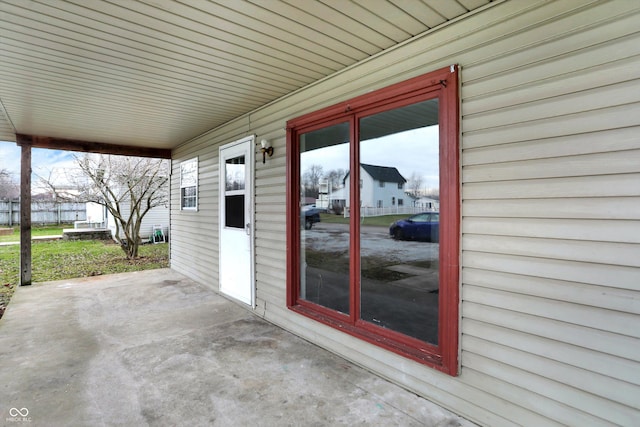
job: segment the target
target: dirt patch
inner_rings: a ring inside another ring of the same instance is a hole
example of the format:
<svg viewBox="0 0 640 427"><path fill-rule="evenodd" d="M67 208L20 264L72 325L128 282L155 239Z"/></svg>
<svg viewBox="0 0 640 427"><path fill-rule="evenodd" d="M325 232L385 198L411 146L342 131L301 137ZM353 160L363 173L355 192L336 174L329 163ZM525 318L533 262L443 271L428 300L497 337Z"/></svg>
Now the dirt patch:
<svg viewBox="0 0 640 427"><path fill-rule="evenodd" d="M1 319L7 307L15 289L15 285L7 283L0 285L0 319Z"/></svg>

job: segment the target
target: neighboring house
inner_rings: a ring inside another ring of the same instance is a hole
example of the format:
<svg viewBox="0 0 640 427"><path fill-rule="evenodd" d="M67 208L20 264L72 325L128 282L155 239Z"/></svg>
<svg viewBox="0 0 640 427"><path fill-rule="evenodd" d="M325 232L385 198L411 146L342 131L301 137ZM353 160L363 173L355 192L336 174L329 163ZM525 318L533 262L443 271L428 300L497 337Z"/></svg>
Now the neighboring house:
<svg viewBox="0 0 640 427"><path fill-rule="evenodd" d="M139 236L143 242L148 240L154 231L154 227L158 227L162 229L165 236L168 237L169 233L169 221L170 211L168 206L156 206L147 213L142 220ZM107 220L106 225L111 231L113 236L115 236L116 230L115 220L111 214L107 212ZM129 203L122 203L121 206L122 211L125 216L129 215L130 211L130 207ZM124 239L124 232L120 228L120 237Z"/></svg>
<svg viewBox="0 0 640 427"><path fill-rule="evenodd" d="M404 187L406 180L395 167L380 166L374 165L360 164L360 196L361 206L366 207L384 208L400 206L404 206L409 198L404 191ZM346 207L350 207L349 193L350 183L350 175L348 172L343 181L345 191L344 197Z"/></svg>
<svg viewBox="0 0 640 427"><path fill-rule="evenodd" d="M96 228L106 228L107 224L105 220L107 216L107 211L106 207L100 204L93 202L87 202L86 205L86 213L87 211L86 220L84 223L78 223L77 226L79 228L89 227Z"/></svg>
<svg viewBox="0 0 640 427"><path fill-rule="evenodd" d="M344 208L346 207L346 203L349 193L348 189L343 186L343 187L334 190L329 194L327 196L328 201L327 203L328 207L332 212L340 215L344 213Z"/></svg>
<svg viewBox="0 0 640 427"><path fill-rule="evenodd" d="M164 235L168 237L169 229L169 215L170 211L168 206L158 206L151 209L144 217L141 224L139 237L144 241L148 240L153 233L156 226L163 230ZM104 206L96 203L91 202L87 204L87 219L78 225L82 227L101 227L110 229L114 238L116 231L115 219ZM128 203L122 203L121 208L125 216L130 214L130 207ZM124 232L120 228L120 237L124 239Z"/></svg>
<svg viewBox="0 0 640 427"><path fill-rule="evenodd" d="M428 197L420 197L416 199L412 199L412 205L416 207L420 208L425 211L439 211L439 201Z"/></svg>

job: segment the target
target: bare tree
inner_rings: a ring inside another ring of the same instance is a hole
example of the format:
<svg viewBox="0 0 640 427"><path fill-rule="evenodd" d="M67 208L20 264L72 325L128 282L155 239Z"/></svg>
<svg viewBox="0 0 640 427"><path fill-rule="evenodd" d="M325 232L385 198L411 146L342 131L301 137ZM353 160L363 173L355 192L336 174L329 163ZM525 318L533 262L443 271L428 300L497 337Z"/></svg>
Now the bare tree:
<svg viewBox="0 0 640 427"><path fill-rule="evenodd" d="M333 191L341 187L342 182L346 175L346 170L339 168L337 169L333 169L326 173L325 177L330 184L332 192Z"/></svg>
<svg viewBox="0 0 640 427"><path fill-rule="evenodd" d="M60 178L59 173L57 173L55 169L51 168L52 169L44 169L48 176L34 173L37 179L35 186L36 191L40 194L41 199L47 199L57 203L69 201L75 197L69 194L69 190L74 187L68 185L66 186L59 184Z"/></svg>
<svg viewBox="0 0 640 427"><path fill-rule="evenodd" d="M428 187L430 188L425 188L424 192L424 196L431 198L435 200L439 200L440 199L439 192L439 188L435 187Z"/></svg>
<svg viewBox="0 0 640 427"><path fill-rule="evenodd" d="M82 174L73 178L80 193L74 199L84 202L92 202L105 206L114 219L116 227L115 238L121 246L129 259L138 257L139 233L143 218L151 209L168 203L168 169L166 160L105 155L85 154L74 158ZM124 238L120 236L122 230ZM127 204L129 209L124 209Z"/></svg>
<svg viewBox="0 0 640 427"><path fill-rule="evenodd" d="M423 177L415 172L413 172L410 177L407 184L407 193L415 199L420 197L423 184Z"/></svg>
<svg viewBox="0 0 640 427"><path fill-rule="evenodd" d="M304 197L310 197L317 198L319 193L319 182L323 177L323 168L321 165L317 165L313 164L303 174L302 178L302 182L305 188L304 193Z"/></svg>
<svg viewBox="0 0 640 427"><path fill-rule="evenodd" d="M20 193L19 185L16 181L12 176L12 173L5 169L0 169L0 199L5 199L5 200L18 198Z"/></svg>

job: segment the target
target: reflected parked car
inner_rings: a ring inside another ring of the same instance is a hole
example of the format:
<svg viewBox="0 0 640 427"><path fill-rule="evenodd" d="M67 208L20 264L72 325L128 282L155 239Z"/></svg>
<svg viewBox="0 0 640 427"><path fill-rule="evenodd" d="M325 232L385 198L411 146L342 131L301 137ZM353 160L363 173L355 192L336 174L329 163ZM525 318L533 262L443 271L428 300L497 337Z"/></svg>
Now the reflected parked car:
<svg viewBox="0 0 640 427"><path fill-rule="evenodd" d="M315 205L308 205L302 207L301 212L302 213L301 218L305 229L308 230L312 228L313 224L321 222L320 215L321 210L316 208Z"/></svg>
<svg viewBox="0 0 640 427"><path fill-rule="evenodd" d="M413 240L433 242L439 242L439 212L423 212L395 222L390 226L389 230L390 236L397 240Z"/></svg>

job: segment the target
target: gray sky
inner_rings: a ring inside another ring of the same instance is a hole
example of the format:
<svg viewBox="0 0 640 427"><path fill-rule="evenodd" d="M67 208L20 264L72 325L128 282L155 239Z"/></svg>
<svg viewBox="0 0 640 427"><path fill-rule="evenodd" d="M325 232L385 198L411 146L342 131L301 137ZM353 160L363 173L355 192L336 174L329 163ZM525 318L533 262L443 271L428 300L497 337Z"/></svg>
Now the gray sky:
<svg viewBox="0 0 640 427"><path fill-rule="evenodd" d="M370 164L380 166L396 167L403 177L408 180L414 172L422 176L424 188L437 188L439 181L439 148L438 125L416 129L366 141L361 143L361 163ZM303 153L301 161L301 173L305 172L311 165L321 165L325 174L331 170L340 168L348 170L349 162L349 149L348 144L340 144Z"/></svg>

